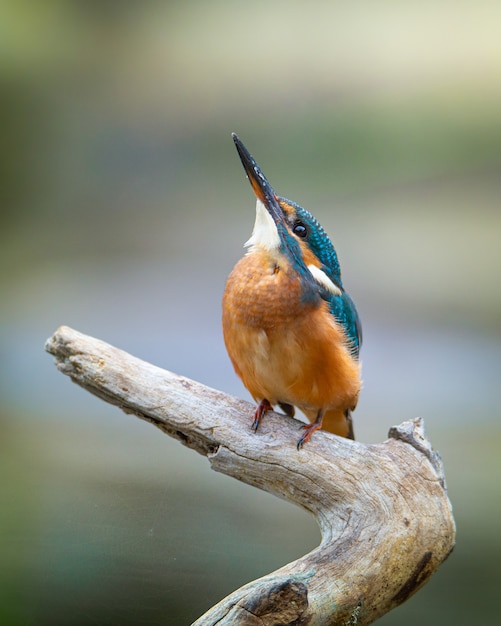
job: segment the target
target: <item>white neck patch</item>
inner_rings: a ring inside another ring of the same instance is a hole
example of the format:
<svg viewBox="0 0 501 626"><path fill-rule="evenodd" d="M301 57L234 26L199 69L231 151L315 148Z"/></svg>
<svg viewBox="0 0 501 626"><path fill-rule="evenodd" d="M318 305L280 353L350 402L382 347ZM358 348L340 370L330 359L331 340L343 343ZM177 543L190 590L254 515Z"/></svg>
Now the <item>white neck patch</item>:
<svg viewBox="0 0 501 626"><path fill-rule="evenodd" d="M308 268L315 280L329 291L335 295L340 296L342 292L331 280L325 273L323 270L312 264L309 264Z"/></svg>
<svg viewBox="0 0 501 626"><path fill-rule="evenodd" d="M256 205L256 215L255 222L252 234L250 238L245 244L246 247L249 247L251 252L259 248L269 251L275 251L279 249L280 245L280 240L277 227L272 217L262 202L258 198Z"/></svg>

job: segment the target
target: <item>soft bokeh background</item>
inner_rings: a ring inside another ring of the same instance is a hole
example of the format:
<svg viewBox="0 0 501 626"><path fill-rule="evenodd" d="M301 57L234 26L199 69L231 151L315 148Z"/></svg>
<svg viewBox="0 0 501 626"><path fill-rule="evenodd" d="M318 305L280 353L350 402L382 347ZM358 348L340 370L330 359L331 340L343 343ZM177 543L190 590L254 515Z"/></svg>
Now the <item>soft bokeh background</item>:
<svg viewBox="0 0 501 626"><path fill-rule="evenodd" d="M186 624L236 587L299 556L319 541L317 526L305 512L209 470L207 462L151 427L86 394L57 372L42 344L61 323L106 340L158 365L247 399L225 355L220 328L220 300L225 280L251 231L255 205L229 133L237 130L279 192L311 209L330 233L340 255L345 283L358 305L364 322L363 358L365 387L355 417L357 437L364 442L383 441L390 425L421 415L432 443L442 454L458 527L457 548L426 588L378 623L389 625L493 623L499 582L500 451L501 243L501 6L497 0L368 2L154 2L5 0L0 9L1 220L0 616L2 625Z"/></svg>

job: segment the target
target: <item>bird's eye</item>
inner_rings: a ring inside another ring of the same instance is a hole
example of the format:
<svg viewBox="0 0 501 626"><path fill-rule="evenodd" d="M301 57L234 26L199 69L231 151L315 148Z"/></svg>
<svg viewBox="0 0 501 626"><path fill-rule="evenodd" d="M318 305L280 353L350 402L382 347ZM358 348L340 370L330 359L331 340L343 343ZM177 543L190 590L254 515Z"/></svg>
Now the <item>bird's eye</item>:
<svg viewBox="0 0 501 626"><path fill-rule="evenodd" d="M299 221L294 224L292 229L294 234L301 238L306 238L306 237L308 233L307 227L305 226L303 222Z"/></svg>

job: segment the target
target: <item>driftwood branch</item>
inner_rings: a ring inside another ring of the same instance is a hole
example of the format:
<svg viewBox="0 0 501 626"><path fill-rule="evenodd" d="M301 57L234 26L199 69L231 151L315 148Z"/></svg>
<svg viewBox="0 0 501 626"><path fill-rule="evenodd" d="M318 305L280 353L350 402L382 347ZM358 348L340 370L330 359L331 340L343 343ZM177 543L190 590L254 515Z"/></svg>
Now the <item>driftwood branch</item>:
<svg viewBox="0 0 501 626"><path fill-rule="evenodd" d="M318 548L278 570L239 589L224 599L195 622L197 626L220 625L367 625L404 601L424 584L447 557L454 545L455 528L440 458L425 438L421 419L411 420L391 429L387 442L369 446L319 431L301 451L296 450L298 421L273 413L267 414L258 432L253 434L249 425L254 406L149 364L107 344L62 326L47 342L46 350L55 356L58 369L84 388L108 402L153 424L169 435L207 457L213 469L265 490L307 509L315 516L321 528L322 540Z"/></svg>

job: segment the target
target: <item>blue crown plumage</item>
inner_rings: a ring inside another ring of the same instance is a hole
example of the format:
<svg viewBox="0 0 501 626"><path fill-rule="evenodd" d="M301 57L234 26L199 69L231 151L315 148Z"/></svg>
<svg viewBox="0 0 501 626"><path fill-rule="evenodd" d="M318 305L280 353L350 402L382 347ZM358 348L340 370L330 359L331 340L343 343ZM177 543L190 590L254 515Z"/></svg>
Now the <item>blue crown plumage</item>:
<svg viewBox="0 0 501 626"><path fill-rule="evenodd" d="M328 277L342 292L338 295L321 288L321 297L328 302L330 312L343 327L348 339L350 348L353 356L358 358L362 339L362 332L360 319L354 303L350 296L344 290L341 277L341 271L336 251L328 235L316 218L310 212L294 202L279 196L279 201L291 207L294 212L294 220L300 220L306 227L308 232L305 242L322 265L321 269Z"/></svg>

